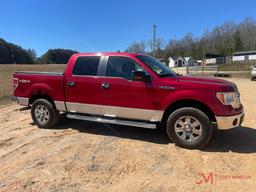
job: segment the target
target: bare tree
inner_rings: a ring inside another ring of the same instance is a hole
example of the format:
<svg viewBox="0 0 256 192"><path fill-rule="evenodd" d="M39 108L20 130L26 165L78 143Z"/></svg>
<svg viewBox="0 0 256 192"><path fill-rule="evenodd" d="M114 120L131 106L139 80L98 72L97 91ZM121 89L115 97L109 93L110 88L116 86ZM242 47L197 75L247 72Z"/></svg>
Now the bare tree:
<svg viewBox="0 0 256 192"><path fill-rule="evenodd" d="M146 51L146 47L147 47L145 42L144 41L138 42L134 41L136 42L132 42L132 44L128 46L128 47L125 52L136 53L145 53Z"/></svg>
<svg viewBox="0 0 256 192"><path fill-rule="evenodd" d="M161 52L164 48L166 44L164 40L165 39L160 38L156 38L158 39L155 39L155 45L156 53L156 57L160 58L161 56ZM148 43L148 44L150 48L152 54L153 52L153 40L149 40Z"/></svg>
<svg viewBox="0 0 256 192"><path fill-rule="evenodd" d="M187 33L183 38L177 39L170 39L166 45L164 40L160 38L156 39L156 45L157 57L162 57L163 55L167 58L171 56L191 56L197 59L201 59L207 53L212 53L224 55L228 56L233 54L233 52L238 51L245 51L256 50L256 21L250 18L246 18L243 22L237 23L227 21L221 25L217 26L212 30L206 30L201 37L195 38L192 33ZM145 52L147 49L147 45L151 50L151 54L153 50L153 44L151 40L146 44L143 40L142 42L134 42L128 47L127 51L132 52Z"/></svg>

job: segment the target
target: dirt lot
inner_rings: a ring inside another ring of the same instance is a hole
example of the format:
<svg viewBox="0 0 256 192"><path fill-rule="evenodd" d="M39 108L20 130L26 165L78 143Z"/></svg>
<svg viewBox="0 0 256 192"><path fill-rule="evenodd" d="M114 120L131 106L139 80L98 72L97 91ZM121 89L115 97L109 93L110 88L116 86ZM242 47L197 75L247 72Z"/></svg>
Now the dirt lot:
<svg viewBox="0 0 256 192"><path fill-rule="evenodd" d="M0 118L0 191L233 191L256 191L256 82L252 82L246 79L232 79L238 86L241 92L242 101L245 107L246 119L242 127L223 132L217 132L207 147L203 150L188 150L182 149L169 142L167 137L160 131L120 126L114 126L71 120L64 120L53 130L39 129L32 123L29 110L25 110L13 103L1 107Z"/></svg>

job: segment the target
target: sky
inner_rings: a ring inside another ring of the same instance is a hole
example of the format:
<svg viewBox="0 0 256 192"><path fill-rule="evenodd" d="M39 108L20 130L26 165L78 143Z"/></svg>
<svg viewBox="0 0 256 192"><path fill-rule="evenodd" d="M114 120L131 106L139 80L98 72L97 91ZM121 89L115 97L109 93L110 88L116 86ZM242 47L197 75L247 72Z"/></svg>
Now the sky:
<svg viewBox="0 0 256 192"><path fill-rule="evenodd" d="M226 21L240 22L247 17L256 19L256 0L211 0L213 1L201 0L107 0L103 1L95 0L0 0L0 37L9 42L17 44L25 48L32 48L36 50L38 57L51 48L63 48L76 50L80 52L121 51L125 50L131 42L144 40L147 41L152 38L152 25L156 23L157 27L156 34L158 38L163 38L167 43L169 39L178 38L182 38L186 33L191 32L194 36L199 37L206 29L210 30Z"/></svg>

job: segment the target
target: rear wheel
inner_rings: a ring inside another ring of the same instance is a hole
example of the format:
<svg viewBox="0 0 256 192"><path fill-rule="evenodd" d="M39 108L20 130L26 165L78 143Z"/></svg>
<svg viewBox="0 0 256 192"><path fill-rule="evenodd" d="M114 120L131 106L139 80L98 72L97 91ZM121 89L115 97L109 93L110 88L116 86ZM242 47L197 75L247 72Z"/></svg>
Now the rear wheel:
<svg viewBox="0 0 256 192"><path fill-rule="evenodd" d="M31 112L31 116L33 120L33 121L38 127L43 128L51 128L57 124L59 120L59 112L53 104L47 100L43 99L37 99L32 105Z"/></svg>
<svg viewBox="0 0 256 192"><path fill-rule="evenodd" d="M210 139L212 135L212 124L207 115L201 111L195 108L188 107L184 107L177 110L172 113L169 117L167 121L167 133L170 139L173 141L179 146L186 148L192 149L201 148L207 144Z"/></svg>
<svg viewBox="0 0 256 192"><path fill-rule="evenodd" d="M251 81L255 80L254 79L254 77L251 77Z"/></svg>

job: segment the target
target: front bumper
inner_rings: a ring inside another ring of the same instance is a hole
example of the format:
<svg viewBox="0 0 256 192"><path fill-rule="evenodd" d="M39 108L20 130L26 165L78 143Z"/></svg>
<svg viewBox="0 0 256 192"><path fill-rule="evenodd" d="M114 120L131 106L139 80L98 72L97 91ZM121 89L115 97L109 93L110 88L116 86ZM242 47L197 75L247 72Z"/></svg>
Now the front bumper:
<svg viewBox="0 0 256 192"><path fill-rule="evenodd" d="M241 125L243 123L244 119L244 113L242 113L237 115L231 116L216 116L217 125L219 130L225 130L237 127Z"/></svg>

